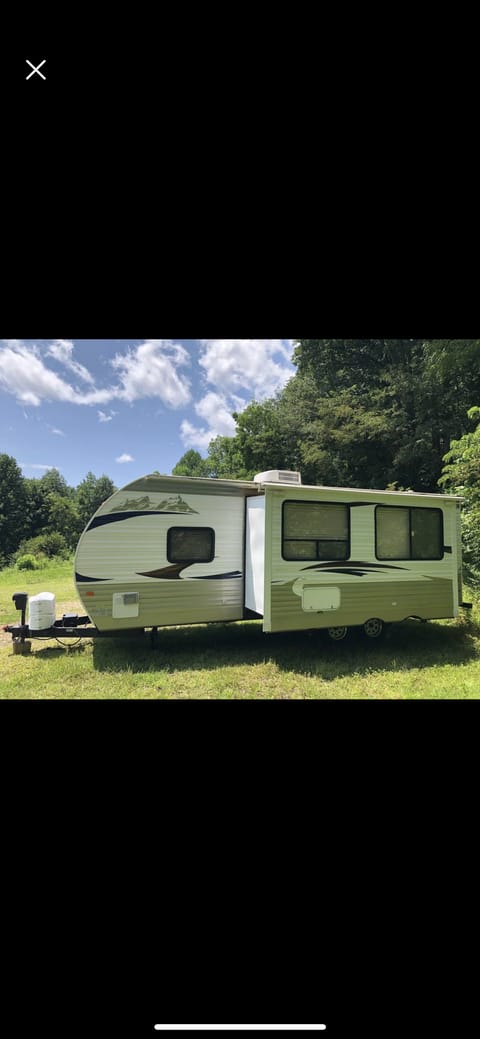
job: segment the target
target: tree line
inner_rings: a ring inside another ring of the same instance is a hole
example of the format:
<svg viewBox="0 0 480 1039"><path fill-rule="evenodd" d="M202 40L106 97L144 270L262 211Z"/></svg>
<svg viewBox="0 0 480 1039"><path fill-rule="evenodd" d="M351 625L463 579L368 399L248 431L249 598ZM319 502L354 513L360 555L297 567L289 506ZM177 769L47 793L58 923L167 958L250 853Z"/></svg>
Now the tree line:
<svg viewBox="0 0 480 1039"><path fill-rule="evenodd" d="M4 567L21 557L33 556L37 561L43 557L68 556L75 548L79 537L94 512L117 489L111 479L106 475L96 478L92 472L88 472L84 480L76 487L69 486L57 469L48 470L40 479L24 477L15 459L7 454L0 454L0 566Z"/></svg>
<svg viewBox="0 0 480 1039"><path fill-rule="evenodd" d="M206 460L196 451L188 451L172 472L235 478L252 478L255 473L272 468L288 468L301 471L304 483L369 488L393 487L436 492L445 456L451 443L472 428L466 412L480 400L480 340L366 339L312 339L295 341L293 362L297 370L284 389L271 399L252 403L240 414L234 414L237 429L234 437L217 437L210 443Z"/></svg>

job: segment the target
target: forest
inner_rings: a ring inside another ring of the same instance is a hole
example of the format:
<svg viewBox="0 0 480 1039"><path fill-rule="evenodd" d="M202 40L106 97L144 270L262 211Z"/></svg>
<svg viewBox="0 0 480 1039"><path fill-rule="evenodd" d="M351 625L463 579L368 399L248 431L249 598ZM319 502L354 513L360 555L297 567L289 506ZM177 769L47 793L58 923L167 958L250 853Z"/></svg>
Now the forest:
<svg viewBox="0 0 480 1039"><path fill-rule="evenodd" d="M70 486L56 468L49 470L39 479L24 477L15 459L7 454L0 454L0 566L4 567L16 563L20 569L38 569L46 559L54 557L66 558L74 551L80 535L94 512L117 489L111 479L104 475L98 478L90 471L76 489Z"/></svg>
<svg viewBox="0 0 480 1039"><path fill-rule="evenodd" d="M240 413L234 413L236 436L212 439L206 458L193 449L186 452L172 470L173 474L250 480L257 472L281 467L300 471L304 484L406 490L461 494L464 498L463 518L465 575L474 586L480 584L480 339L300 339L294 341L294 376L273 399L252 402ZM76 489L69 486L57 470L51 470L39 479L24 478L14 457L0 453L0 565L38 566L46 557L72 553L82 530L99 505L117 489L108 476L95 477L90 471Z"/></svg>

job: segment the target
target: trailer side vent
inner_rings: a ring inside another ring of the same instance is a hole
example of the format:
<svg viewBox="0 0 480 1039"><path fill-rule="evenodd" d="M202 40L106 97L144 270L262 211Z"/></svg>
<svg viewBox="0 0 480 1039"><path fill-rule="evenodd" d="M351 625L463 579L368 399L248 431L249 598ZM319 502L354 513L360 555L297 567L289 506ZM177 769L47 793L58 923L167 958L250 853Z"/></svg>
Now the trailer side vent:
<svg viewBox="0 0 480 1039"><path fill-rule="evenodd" d="M136 592L123 592L121 593L114 593L112 597L112 616L115 618L130 617L139 617L139 594Z"/></svg>
<svg viewBox="0 0 480 1039"><path fill-rule="evenodd" d="M293 485L301 485L301 474L298 472L286 470L271 470L255 475L254 482L263 483L275 483Z"/></svg>

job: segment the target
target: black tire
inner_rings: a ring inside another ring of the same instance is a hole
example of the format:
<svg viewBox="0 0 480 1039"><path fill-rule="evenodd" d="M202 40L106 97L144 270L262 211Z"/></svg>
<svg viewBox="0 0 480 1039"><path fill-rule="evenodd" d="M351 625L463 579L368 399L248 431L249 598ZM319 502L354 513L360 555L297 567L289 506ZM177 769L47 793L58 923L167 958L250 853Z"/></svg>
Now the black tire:
<svg viewBox="0 0 480 1039"><path fill-rule="evenodd" d="M338 626L336 627L331 627L327 629L329 637L334 641L340 641L344 639L347 635L348 631L347 627Z"/></svg>
<svg viewBox="0 0 480 1039"><path fill-rule="evenodd" d="M363 631L366 637L371 640L380 639L383 635L385 631L385 624L380 618L371 618L365 622L363 626Z"/></svg>

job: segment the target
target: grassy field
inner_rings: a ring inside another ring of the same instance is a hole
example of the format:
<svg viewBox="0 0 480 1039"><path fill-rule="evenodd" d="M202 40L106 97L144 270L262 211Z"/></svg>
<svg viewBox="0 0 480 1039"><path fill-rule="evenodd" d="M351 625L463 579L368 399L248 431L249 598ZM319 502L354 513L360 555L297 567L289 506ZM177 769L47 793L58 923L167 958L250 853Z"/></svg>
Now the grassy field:
<svg viewBox="0 0 480 1039"><path fill-rule="evenodd" d="M353 632L344 642L334 644L325 633L262 634L261 621L164 629L159 632L157 647L152 648L148 635L130 639L85 640L76 646L60 647L55 640L33 642L30 656L13 656L10 636L0 632L0 698L151 699L237 699L329 699L480 698L480 607L477 603L473 611L454 620L422 624L411 621L391 627L382 643L369 642ZM39 572L0 571L0 626L18 619L11 597L14 592L54 591L57 602L57 618L64 612L85 612L76 598L71 562L57 562Z"/></svg>

